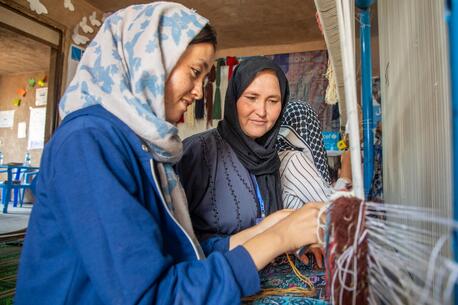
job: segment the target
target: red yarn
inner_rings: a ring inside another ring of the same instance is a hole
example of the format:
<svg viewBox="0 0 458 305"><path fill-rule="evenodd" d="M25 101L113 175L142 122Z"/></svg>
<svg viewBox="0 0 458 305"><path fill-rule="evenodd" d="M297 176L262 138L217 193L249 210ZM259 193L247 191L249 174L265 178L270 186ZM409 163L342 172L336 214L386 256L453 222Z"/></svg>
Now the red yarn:
<svg viewBox="0 0 458 305"><path fill-rule="evenodd" d="M357 270L357 275L356 292L350 291L343 288L336 273L338 271L336 262L346 249L354 244L354 242L360 211L360 205L364 210L364 202L355 198L346 198L342 197L335 200L332 204L329 211L329 224L327 229L329 233L329 242L326 248L327 254L327 284L328 282L327 293L328 297L331 297L332 288L334 288L334 305L344 305L353 304L353 294L356 293L356 301L355 304L360 305L368 304L368 248L367 235L358 245L356 250ZM344 285L350 287L354 287L354 277L347 275ZM364 216L365 214L363 209L360 233L364 231L365 223ZM354 256L349 261L347 268L352 271L354 267ZM332 287L334 276L337 276L337 278L334 282L334 287ZM342 303L340 298L342 293Z"/></svg>

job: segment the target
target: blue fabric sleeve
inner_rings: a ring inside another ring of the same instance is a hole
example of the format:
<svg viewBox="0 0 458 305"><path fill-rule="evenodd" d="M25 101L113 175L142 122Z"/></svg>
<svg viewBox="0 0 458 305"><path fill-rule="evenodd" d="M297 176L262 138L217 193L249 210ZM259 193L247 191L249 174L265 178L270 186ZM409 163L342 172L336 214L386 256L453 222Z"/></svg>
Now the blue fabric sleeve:
<svg viewBox="0 0 458 305"><path fill-rule="evenodd" d="M237 281L242 290L242 295L251 295L260 290L260 281L258 277L257 281L251 274L258 274L256 267L251 257L246 249L242 246L239 246L234 249L226 253L226 258L228 259L233 271L236 276ZM247 273L244 275L242 274Z"/></svg>
<svg viewBox="0 0 458 305"><path fill-rule="evenodd" d="M90 282L97 290L103 304L220 304L237 304L241 297L256 293L259 289L259 277L253 262L244 248L240 247L226 253L214 252L206 259L201 261L188 261L177 263L170 254L164 252L163 241L168 236L163 236L157 215L152 215L137 198L141 198L132 161L133 156L123 152L121 146L103 132L97 129L72 132L52 154L52 162L48 173L47 185L53 185L55 200L49 204L59 224L55 229L60 231L86 271Z"/></svg>
<svg viewBox="0 0 458 305"><path fill-rule="evenodd" d="M228 251L229 249L229 243L230 237L228 236L216 236L218 237L213 237L201 242L201 246L206 256L210 255L212 252L216 251L224 253Z"/></svg>

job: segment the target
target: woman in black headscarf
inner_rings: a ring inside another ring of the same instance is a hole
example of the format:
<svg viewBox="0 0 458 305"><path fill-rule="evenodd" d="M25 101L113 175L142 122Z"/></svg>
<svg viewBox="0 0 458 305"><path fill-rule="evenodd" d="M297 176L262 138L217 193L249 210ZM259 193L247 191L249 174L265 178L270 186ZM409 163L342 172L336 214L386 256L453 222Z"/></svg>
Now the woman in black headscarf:
<svg viewBox="0 0 458 305"><path fill-rule="evenodd" d="M205 252L209 253L215 250L225 251L240 244L269 227L287 215L288 211L282 211L281 184L279 173L280 162L275 145L280 126L280 119L289 96L288 82L281 68L268 58L262 57L253 57L239 63L228 85L225 102L224 117L216 129L192 136L184 141L184 156L176 167L187 196L194 229L203 246Z"/></svg>

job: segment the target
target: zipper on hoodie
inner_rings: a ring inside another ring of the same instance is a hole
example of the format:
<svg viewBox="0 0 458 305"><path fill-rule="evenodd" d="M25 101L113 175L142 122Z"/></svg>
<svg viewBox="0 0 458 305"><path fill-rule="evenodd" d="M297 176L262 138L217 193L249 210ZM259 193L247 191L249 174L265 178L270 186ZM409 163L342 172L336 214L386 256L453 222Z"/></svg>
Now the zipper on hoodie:
<svg viewBox="0 0 458 305"><path fill-rule="evenodd" d="M157 180L156 175L154 169L153 159L150 159L150 167L152 175L155 185L160 197L162 203L164 207L168 214L175 223L184 234L185 235L192 246L196 256L199 260L204 258L199 257L199 253L194 243L191 238L181 225L176 219L171 212L168 207L163 196L161 189Z"/></svg>

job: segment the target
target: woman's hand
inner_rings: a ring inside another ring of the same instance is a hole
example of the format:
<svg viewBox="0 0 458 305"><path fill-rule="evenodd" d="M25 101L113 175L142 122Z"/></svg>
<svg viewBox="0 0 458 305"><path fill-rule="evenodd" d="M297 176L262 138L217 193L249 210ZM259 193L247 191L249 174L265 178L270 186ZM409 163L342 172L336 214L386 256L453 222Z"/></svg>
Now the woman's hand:
<svg viewBox="0 0 458 305"><path fill-rule="evenodd" d="M257 225L258 229L258 233L261 233L268 229L282 220L296 210L292 209L282 209L271 214L265 218Z"/></svg>
<svg viewBox="0 0 458 305"><path fill-rule="evenodd" d="M235 234L230 237L229 246L230 250L236 247L245 243L245 242L268 229L292 213L295 210L289 209L283 209L273 213L268 216L258 224L254 226L239 232Z"/></svg>
<svg viewBox="0 0 458 305"><path fill-rule="evenodd" d="M314 244L318 243L318 239L317 235L318 227L317 219L320 209L326 205L323 203L310 203L291 213L262 233L257 235L245 243L244 246L250 254L259 271L261 269L276 257L282 253L296 250L305 245Z"/></svg>
<svg viewBox="0 0 458 305"><path fill-rule="evenodd" d="M297 256L305 265L309 264L309 259L307 255L308 253L312 253L314 255L316 263L319 268L323 268L323 263L324 251L322 246L318 244L314 245L312 245L305 250L306 251L301 251Z"/></svg>
<svg viewBox="0 0 458 305"><path fill-rule="evenodd" d="M315 244L318 243L317 233L321 233L318 230L318 224L317 220L320 209L326 205L323 203L309 203L296 210L287 217L285 218L270 229L275 231L280 234L285 240L284 246L287 248L282 252L294 251L305 245ZM321 217L326 217L323 213Z"/></svg>

